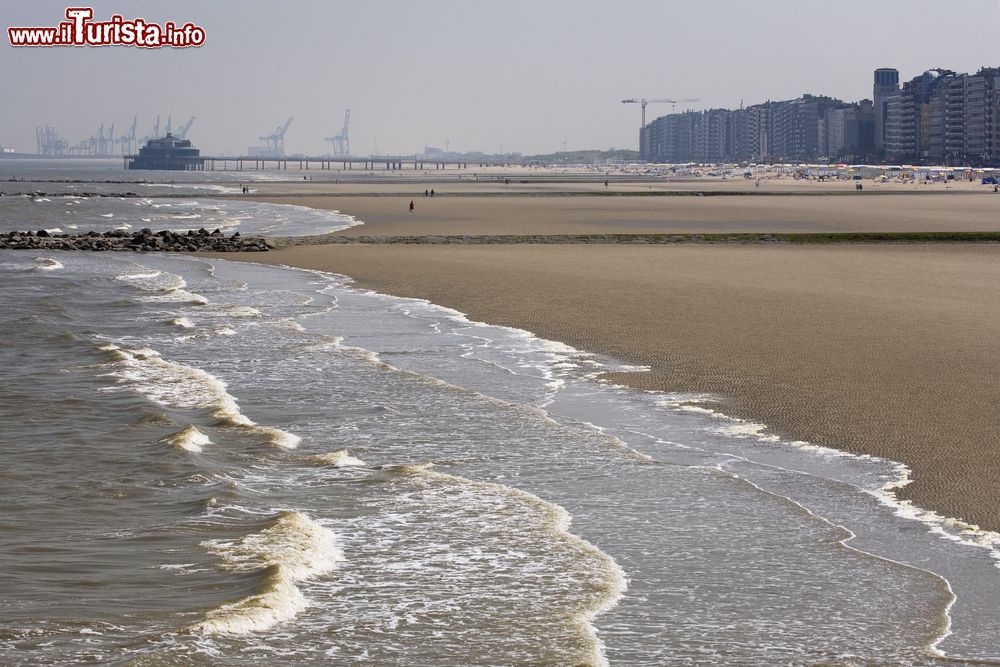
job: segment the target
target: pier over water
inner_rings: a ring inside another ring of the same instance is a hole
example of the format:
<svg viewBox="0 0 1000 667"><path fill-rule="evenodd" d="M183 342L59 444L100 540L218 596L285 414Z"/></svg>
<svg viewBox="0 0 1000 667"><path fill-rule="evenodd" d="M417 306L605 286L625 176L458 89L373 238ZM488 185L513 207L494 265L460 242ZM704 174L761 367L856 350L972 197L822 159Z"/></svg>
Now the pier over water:
<svg viewBox="0 0 1000 667"><path fill-rule="evenodd" d="M418 156L378 156L356 157L306 156L199 156L200 169L208 171L298 170L303 171L313 170L378 171L423 170L427 169L444 170L449 168L460 169L468 169L470 165L480 168L521 164L520 162L480 159L473 160L460 159L425 158ZM125 169L137 169L142 167L135 166L136 156L123 156Z"/></svg>

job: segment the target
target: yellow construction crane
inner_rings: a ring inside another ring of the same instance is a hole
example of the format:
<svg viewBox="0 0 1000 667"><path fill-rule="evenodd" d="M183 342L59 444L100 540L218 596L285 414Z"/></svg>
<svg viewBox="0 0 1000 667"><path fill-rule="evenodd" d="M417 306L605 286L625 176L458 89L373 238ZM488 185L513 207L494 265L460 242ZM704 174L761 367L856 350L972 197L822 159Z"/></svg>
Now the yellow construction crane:
<svg viewBox="0 0 1000 667"><path fill-rule="evenodd" d="M646 126L646 106L650 103L669 103L673 105L677 103L690 103L701 102L696 98L677 99L665 98L650 99L642 98L629 98L621 100L623 104L641 104L641 128ZM672 106L672 113L675 107Z"/></svg>

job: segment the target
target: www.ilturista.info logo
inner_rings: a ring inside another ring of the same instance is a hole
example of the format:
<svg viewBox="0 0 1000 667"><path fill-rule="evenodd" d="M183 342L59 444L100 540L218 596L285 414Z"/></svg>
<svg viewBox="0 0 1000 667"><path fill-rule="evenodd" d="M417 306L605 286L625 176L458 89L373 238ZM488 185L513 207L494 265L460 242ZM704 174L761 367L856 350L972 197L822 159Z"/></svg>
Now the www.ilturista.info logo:
<svg viewBox="0 0 1000 667"><path fill-rule="evenodd" d="M66 20L53 27L8 27L8 35L11 46L19 47L88 46L131 46L147 48L170 47L174 48L199 47L205 42L205 29L190 22L180 26L171 21L161 25L138 18L126 20L120 15L113 15L109 21L92 21L94 13L91 7L70 7L65 10Z"/></svg>

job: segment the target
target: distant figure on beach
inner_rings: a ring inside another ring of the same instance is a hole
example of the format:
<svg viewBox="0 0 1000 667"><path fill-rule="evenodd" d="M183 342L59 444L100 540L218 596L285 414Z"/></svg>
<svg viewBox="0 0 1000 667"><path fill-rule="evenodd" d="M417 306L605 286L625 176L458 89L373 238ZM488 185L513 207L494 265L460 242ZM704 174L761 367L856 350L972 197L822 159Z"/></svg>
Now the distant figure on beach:
<svg viewBox="0 0 1000 667"><path fill-rule="evenodd" d="M434 197L435 191L434 193L434 189L431 189L430 192L430 196L433 197Z"/></svg>
<svg viewBox="0 0 1000 667"><path fill-rule="evenodd" d="M409 210L411 213L414 209L414 202L412 199L409 204Z"/></svg>
<svg viewBox="0 0 1000 667"><path fill-rule="evenodd" d="M610 181L606 180L604 182L605 187L608 188L609 184L609 182Z"/></svg>
<svg viewBox="0 0 1000 667"><path fill-rule="evenodd" d="M425 189L424 196L427 197L429 196L429 190L427 189Z"/></svg>

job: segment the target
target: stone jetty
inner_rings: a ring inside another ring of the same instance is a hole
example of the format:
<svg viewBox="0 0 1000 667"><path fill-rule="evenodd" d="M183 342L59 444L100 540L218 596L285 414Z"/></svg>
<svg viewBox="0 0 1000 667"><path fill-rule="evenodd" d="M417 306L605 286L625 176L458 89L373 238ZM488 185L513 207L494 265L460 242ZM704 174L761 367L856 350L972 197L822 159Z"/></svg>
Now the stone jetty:
<svg viewBox="0 0 1000 667"><path fill-rule="evenodd" d="M218 229L210 232L205 229L178 232L166 230L155 232L145 228L135 232L120 230L101 232L92 231L76 234L53 234L43 229L36 231L14 231L0 235L0 249L115 251L219 252L238 252L268 251L275 247L273 242L262 237L242 236L237 232L227 237Z"/></svg>

